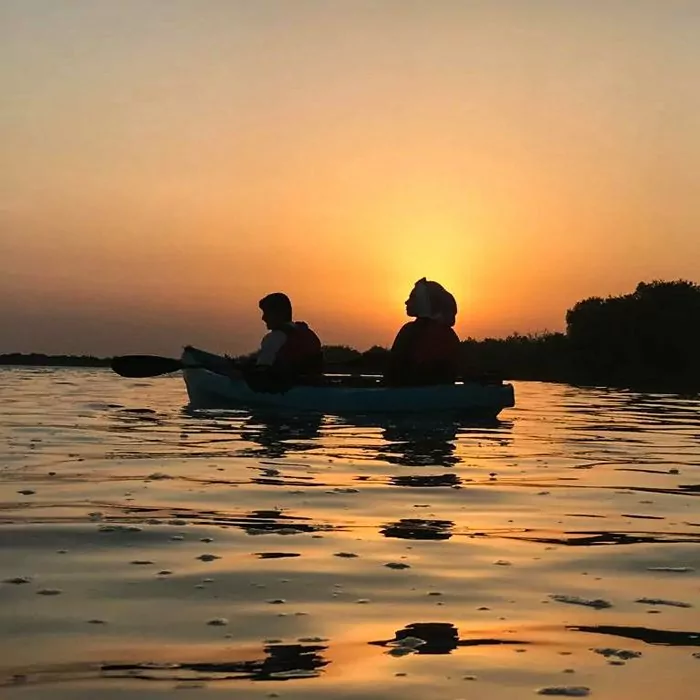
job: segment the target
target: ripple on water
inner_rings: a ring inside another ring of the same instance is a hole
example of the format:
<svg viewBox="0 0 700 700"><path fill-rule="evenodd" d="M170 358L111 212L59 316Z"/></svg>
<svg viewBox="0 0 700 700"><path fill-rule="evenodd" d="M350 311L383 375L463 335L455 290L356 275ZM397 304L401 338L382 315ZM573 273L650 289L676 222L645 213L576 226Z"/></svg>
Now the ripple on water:
<svg viewBox="0 0 700 700"><path fill-rule="evenodd" d="M697 663L700 635L694 622L698 575L700 471L700 401L676 397L532 383L517 384L518 406L496 421L473 423L453 417L333 417L183 410L182 380L176 376L133 382L100 370L4 369L0 386L0 569L3 573L0 627L6 634L0 684L32 686L68 699L72 681L89 680L96 689L118 688L137 697L144 687L233 687L268 694L253 681L282 681L278 695L372 698L461 697L467 678L499 700L518 694L609 697L611 663L634 664L626 690L640 700L651 700L662 668L668 692L683 696L683 682Z"/></svg>

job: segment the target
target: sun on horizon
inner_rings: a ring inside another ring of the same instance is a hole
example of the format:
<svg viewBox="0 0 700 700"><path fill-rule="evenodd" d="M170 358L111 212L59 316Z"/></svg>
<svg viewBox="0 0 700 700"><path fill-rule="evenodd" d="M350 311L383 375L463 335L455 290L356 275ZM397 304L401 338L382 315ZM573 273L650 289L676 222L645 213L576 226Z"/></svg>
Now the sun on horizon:
<svg viewBox="0 0 700 700"><path fill-rule="evenodd" d="M169 352L188 343L236 353L256 347L262 333L256 301L270 291L284 290L327 343L365 347L388 344L405 319L403 304L414 282L424 275L443 284L458 299L458 335L480 337L563 329L566 310L583 297L630 292L640 280L700 278L700 215L695 194L700 188L700 92L694 88L700 63L700 19L676 3L616 3L608 5L546 1L525 7L520 2L362 3L110 3L7 0L0 5L0 76L4 99L0 122L0 252L3 261L0 352L94 353Z"/></svg>

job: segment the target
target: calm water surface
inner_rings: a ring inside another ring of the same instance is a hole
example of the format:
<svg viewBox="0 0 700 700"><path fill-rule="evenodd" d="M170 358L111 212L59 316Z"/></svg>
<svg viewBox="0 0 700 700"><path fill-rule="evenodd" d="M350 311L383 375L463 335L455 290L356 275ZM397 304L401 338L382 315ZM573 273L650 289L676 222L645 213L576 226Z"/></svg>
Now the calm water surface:
<svg viewBox="0 0 700 700"><path fill-rule="evenodd" d="M448 699L533 697L544 688L618 700L695 696L700 671L700 401L678 397L517 382L517 408L504 411L499 421L471 426L437 416L406 420L258 415L241 412L188 412L182 379L124 380L105 370L0 368L0 692L4 698L160 698L176 690L178 699L233 694L240 698Z"/></svg>

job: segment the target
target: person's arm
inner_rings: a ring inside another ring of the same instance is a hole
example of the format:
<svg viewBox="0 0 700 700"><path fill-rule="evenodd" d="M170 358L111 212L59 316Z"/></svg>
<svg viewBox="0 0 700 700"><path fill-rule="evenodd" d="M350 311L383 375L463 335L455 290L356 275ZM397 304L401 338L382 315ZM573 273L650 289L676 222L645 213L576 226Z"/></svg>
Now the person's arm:
<svg viewBox="0 0 700 700"><path fill-rule="evenodd" d="M213 372L235 379L240 378L240 372L236 364L232 358L226 355L222 357L190 346L185 346L185 350L189 352L204 367Z"/></svg>
<svg viewBox="0 0 700 700"><path fill-rule="evenodd" d="M456 332L452 329L452 364L451 369L454 380L458 379L463 373L463 352L461 342Z"/></svg>
<svg viewBox="0 0 700 700"><path fill-rule="evenodd" d="M405 384L411 382L411 376L414 369L413 364L413 354L415 334L415 326L413 322L409 322L402 327L398 333L394 341L390 350L387 367L384 373L384 380L386 384L396 386Z"/></svg>
<svg viewBox="0 0 700 700"><path fill-rule="evenodd" d="M260 349L258 352L255 363L257 367L270 367L274 365L278 353L285 343L287 338L286 334L282 331L276 330L268 333L262 340Z"/></svg>
<svg viewBox="0 0 700 700"><path fill-rule="evenodd" d="M287 337L283 331L270 331L263 339L255 360L251 365L243 370L243 378L252 390L258 392L275 392L283 390L288 387L282 375L275 369L274 365L279 351L286 341Z"/></svg>

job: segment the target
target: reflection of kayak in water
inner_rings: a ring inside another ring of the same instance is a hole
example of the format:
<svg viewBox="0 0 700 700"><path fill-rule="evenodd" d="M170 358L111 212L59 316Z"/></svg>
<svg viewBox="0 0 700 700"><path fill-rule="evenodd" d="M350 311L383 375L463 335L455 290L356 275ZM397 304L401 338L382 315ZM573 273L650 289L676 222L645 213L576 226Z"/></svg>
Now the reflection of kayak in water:
<svg viewBox="0 0 700 700"><path fill-rule="evenodd" d="M233 379L218 373L225 358L194 349L187 349L182 353L183 373L191 405L195 407L228 407L232 408L265 407L322 412L332 414L378 412L392 413L452 411L479 417L494 417L504 408L515 406L513 386L506 383L490 383L470 382L445 385L410 387L357 386L358 377L330 377L326 386L296 386L282 393L255 392L243 379ZM210 362L214 372L205 368Z"/></svg>

